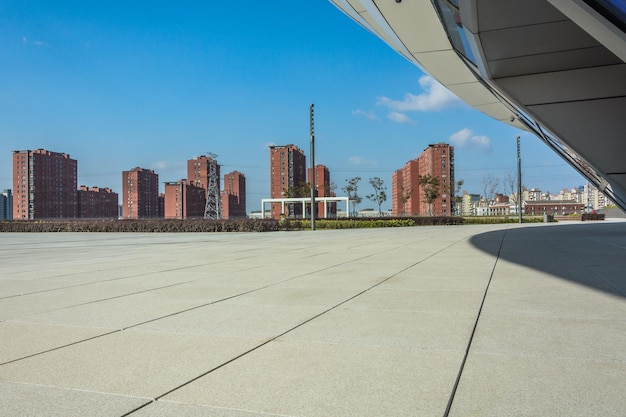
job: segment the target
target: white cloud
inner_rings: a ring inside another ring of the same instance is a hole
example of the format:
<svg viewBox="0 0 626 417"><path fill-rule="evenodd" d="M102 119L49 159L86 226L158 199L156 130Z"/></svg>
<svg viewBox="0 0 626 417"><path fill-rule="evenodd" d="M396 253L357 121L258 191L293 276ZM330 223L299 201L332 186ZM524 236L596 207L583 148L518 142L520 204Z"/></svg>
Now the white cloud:
<svg viewBox="0 0 626 417"><path fill-rule="evenodd" d="M460 148L464 148L480 150L485 151L491 149L491 145L490 140L487 136L481 135L474 135L470 129L465 128L453 134L449 138L449 142L455 146Z"/></svg>
<svg viewBox="0 0 626 417"><path fill-rule="evenodd" d="M414 124L415 122L406 115L406 114L398 112L393 111L388 113L388 118L391 120L398 123L409 124Z"/></svg>
<svg viewBox="0 0 626 417"><path fill-rule="evenodd" d="M460 105L462 102L452 93L430 76L422 76L419 80L419 84L423 92L417 95L406 93L403 100L395 100L382 96L377 98L377 105L385 106L397 112L418 111L436 111Z"/></svg>
<svg viewBox="0 0 626 417"><path fill-rule="evenodd" d="M352 112L353 115L362 116L367 118L370 120L378 120L378 118L374 112L372 111L367 112L360 109L357 109L353 111Z"/></svg>
<svg viewBox="0 0 626 417"><path fill-rule="evenodd" d="M169 167L169 164L165 161L158 161L151 164L151 169L156 170L164 170Z"/></svg>
<svg viewBox="0 0 626 417"><path fill-rule="evenodd" d="M29 40L24 36L22 36L22 40L24 44L32 44L38 46L44 46L45 44L45 42L41 41L33 41Z"/></svg>
<svg viewBox="0 0 626 417"><path fill-rule="evenodd" d="M373 166L378 164L374 161L368 160L364 158L357 156L353 156L349 158L349 162L354 165L361 166Z"/></svg>

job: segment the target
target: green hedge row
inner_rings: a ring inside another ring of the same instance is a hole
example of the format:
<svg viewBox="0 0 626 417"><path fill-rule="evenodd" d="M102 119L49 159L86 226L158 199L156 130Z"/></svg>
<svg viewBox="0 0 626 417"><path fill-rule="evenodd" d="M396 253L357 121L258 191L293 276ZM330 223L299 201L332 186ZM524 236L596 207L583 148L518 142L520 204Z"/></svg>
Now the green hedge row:
<svg viewBox="0 0 626 417"><path fill-rule="evenodd" d="M279 221L271 219L213 220L196 219L180 220L150 219L152 220L83 220L13 221L0 221L0 232L257 232L303 230L307 230L311 228L310 220L294 220L288 219ZM379 218L355 218L331 220L327 219L316 220L316 229L343 229L445 225L480 224L517 223L519 219L515 216L503 217L465 217L423 216L425 217ZM523 216L523 223L543 222L543 216Z"/></svg>
<svg viewBox="0 0 626 417"><path fill-rule="evenodd" d="M269 219L261 220L244 219L240 220L209 220L199 219L177 220L154 219L150 220L74 220L62 221L58 220L42 221L10 221L0 222L0 232L262 232L278 230L278 221Z"/></svg>
<svg viewBox="0 0 626 417"><path fill-rule="evenodd" d="M438 217L432 216L430 217L414 217L392 218L387 217L383 218L356 218L331 220L325 219L315 220L316 229L343 229L366 228L397 227L424 226L429 225L454 225L463 224L463 218L457 217ZM279 230L306 230L311 228L310 220L295 220L287 219L279 222Z"/></svg>
<svg viewBox="0 0 626 417"><path fill-rule="evenodd" d="M473 216L469 217L464 217L464 224L491 224L514 223L518 223L520 219L516 216ZM544 221L543 216L523 216L522 223L541 223Z"/></svg>

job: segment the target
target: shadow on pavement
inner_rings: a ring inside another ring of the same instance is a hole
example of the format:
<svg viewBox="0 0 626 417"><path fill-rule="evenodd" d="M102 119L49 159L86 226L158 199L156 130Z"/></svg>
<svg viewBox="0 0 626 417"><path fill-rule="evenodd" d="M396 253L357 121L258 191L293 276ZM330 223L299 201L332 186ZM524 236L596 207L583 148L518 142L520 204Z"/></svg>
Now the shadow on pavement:
<svg viewBox="0 0 626 417"><path fill-rule="evenodd" d="M591 222L571 224L549 224L517 227L475 235L470 242L477 248L494 256L500 256L500 260L504 260L583 285L624 297L626 297L626 222ZM514 272L523 280L523 268ZM504 233L504 240L501 247L496 242L501 242Z"/></svg>

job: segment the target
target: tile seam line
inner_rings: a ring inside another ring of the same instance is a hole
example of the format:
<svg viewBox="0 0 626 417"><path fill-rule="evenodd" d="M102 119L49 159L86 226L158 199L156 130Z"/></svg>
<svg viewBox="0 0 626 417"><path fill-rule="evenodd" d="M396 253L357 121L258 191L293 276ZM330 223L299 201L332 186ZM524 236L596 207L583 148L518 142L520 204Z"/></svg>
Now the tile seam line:
<svg viewBox="0 0 626 417"><path fill-rule="evenodd" d="M404 272L435 256L462 241L467 240L466 236L449 244L437 251L402 269L396 272L365 289L333 306L313 316L277 335L220 364L205 372L155 397L150 401L119 417L127 417L151 404L180 389L214 372L276 340L318 318L362 295L399 275Z"/></svg>
<svg viewBox="0 0 626 417"><path fill-rule="evenodd" d="M443 417L449 417L449 416L458 388L471 347L477 328L485 302L495 271L497 265L500 258L500 254L509 228L505 229L501 239L496 258L494 262L490 276L484 291L483 297L475 320L473 328L464 353L463 358L452 389Z"/></svg>

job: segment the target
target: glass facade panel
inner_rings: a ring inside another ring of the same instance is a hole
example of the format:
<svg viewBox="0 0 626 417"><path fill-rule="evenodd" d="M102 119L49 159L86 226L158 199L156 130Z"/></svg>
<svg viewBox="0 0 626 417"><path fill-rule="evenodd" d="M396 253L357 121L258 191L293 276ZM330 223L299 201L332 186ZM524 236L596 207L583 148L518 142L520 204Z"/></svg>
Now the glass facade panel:
<svg viewBox="0 0 626 417"><path fill-rule="evenodd" d="M454 2L457 6L456 7L444 0L437 0L435 3L441 19L450 41L453 47L470 61L476 65L476 61L472 52L464 29L461 22L460 14L458 8L458 1Z"/></svg>
<svg viewBox="0 0 626 417"><path fill-rule="evenodd" d="M626 0L585 0L586 3L612 23L626 33Z"/></svg>

